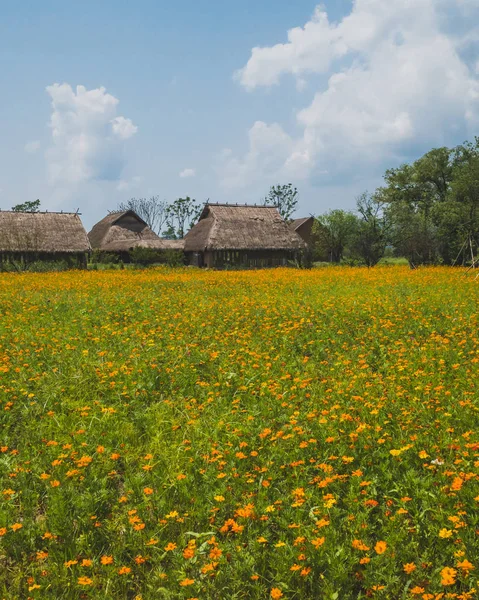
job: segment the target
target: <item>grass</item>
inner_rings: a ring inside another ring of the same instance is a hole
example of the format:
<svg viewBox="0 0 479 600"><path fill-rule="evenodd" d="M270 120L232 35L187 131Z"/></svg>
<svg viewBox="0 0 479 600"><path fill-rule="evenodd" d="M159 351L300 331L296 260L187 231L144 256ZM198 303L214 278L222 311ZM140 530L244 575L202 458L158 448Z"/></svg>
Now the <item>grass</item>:
<svg viewBox="0 0 479 600"><path fill-rule="evenodd" d="M479 516L478 283L458 269L417 269L399 268L209 272L166 269L0 275L0 377L1 423L0 598L227 599L402 599L477 598Z"/></svg>

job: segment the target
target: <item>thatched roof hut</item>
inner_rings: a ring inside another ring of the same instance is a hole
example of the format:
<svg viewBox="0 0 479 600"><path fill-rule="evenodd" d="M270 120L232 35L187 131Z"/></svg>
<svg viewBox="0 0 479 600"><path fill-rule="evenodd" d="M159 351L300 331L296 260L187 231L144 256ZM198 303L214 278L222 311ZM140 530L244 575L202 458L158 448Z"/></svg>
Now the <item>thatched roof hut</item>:
<svg viewBox="0 0 479 600"><path fill-rule="evenodd" d="M86 260L86 255L91 249L89 240L78 213L48 212L28 212L0 211L0 261L19 258L26 260L50 260L76 257L82 265Z"/></svg>
<svg viewBox="0 0 479 600"><path fill-rule="evenodd" d="M310 216L309 217L301 218L296 219L289 223L289 228L299 234L302 239L310 246L312 242L312 232L314 221L314 217Z"/></svg>
<svg viewBox="0 0 479 600"><path fill-rule="evenodd" d="M113 212L109 214L94 226L88 235L92 248L101 250L105 252L114 252L127 253L133 249L138 247L159 250L183 250L183 240L166 240L161 238L155 233L150 228L144 220L132 210Z"/></svg>
<svg viewBox="0 0 479 600"><path fill-rule="evenodd" d="M236 264L246 266L274 266L285 263L307 247L299 235L290 229L275 207L268 206L216 204L207 203L204 208L198 223L185 235L185 252L190 254L191 262L203 266L224 266L228 264Z"/></svg>

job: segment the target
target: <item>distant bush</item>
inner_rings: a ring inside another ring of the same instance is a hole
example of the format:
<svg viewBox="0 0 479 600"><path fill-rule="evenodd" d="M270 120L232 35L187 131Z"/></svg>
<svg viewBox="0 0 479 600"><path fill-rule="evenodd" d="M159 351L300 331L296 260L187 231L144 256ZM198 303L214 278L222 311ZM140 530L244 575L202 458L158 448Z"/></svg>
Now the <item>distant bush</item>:
<svg viewBox="0 0 479 600"><path fill-rule="evenodd" d="M10 273L29 272L39 273L48 272L57 272L66 271L72 268L71 264L64 260L56 261L36 261L28 263L13 260L9 260L4 262L0 263L0 272L12 272Z"/></svg>
<svg viewBox="0 0 479 600"><path fill-rule="evenodd" d="M169 266L182 266L184 263L184 257L183 252L169 249L167 250L160 250L149 248L136 247L130 253L130 258L133 264L146 266L156 264L165 264Z"/></svg>
<svg viewBox="0 0 479 600"><path fill-rule="evenodd" d="M117 264L120 262L120 258L119 254L115 253L107 252L96 249L91 253L90 262L93 264Z"/></svg>

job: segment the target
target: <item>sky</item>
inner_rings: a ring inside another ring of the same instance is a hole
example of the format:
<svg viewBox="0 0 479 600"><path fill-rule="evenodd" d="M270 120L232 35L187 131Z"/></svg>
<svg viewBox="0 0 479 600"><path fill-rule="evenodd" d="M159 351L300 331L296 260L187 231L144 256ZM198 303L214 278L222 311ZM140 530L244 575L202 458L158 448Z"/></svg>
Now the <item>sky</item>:
<svg viewBox="0 0 479 600"><path fill-rule="evenodd" d="M207 0L178 0L174 3L161 0L84 0L80 3L61 0L0 0L0 208L5 210L18 203L39 198L45 210L80 211L87 229L128 198L156 195L168 201L188 195L201 202L261 203L271 185L293 182L299 192L298 217L337 208L354 209L356 196L381 184L384 170L414 160L433 147L455 145L479 135L479 0L327 0L321 4L304 0Z"/></svg>

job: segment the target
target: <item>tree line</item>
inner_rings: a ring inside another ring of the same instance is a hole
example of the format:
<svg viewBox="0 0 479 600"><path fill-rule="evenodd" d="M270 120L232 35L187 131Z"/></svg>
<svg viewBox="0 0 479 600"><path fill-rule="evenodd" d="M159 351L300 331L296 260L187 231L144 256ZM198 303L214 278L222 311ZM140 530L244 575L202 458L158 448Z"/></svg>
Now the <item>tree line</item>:
<svg viewBox="0 0 479 600"><path fill-rule="evenodd" d="M394 256L405 257L412 267L429 264L444 264L449 265L474 263L479 243L479 137L472 142L467 142L453 148L444 147L433 149L411 164L405 164L395 169L388 169L384 176L384 184L371 194L366 192L357 199L356 211L332 210L316 218L313 233L313 251L315 260L326 260L337 263L344 259L358 260L372 267L388 252Z"/></svg>

